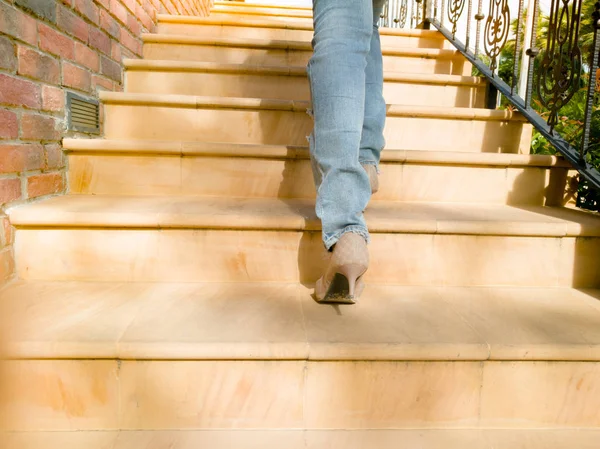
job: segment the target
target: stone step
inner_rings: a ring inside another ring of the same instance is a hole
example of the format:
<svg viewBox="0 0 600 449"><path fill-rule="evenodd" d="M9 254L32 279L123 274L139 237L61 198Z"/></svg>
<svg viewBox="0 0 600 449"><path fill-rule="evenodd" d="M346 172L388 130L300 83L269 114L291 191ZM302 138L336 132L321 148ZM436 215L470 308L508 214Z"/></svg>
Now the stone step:
<svg viewBox="0 0 600 449"><path fill-rule="evenodd" d="M316 195L307 147L301 147L184 142L91 140L85 139L65 139L63 145L69 156L69 192L76 194L111 195L193 195L226 197L299 198L312 199ZM554 156L482 153L466 153L387 149L382 154L380 190L372 201L422 201L454 203L477 203L523 205L563 205L569 167L565 161Z"/></svg>
<svg viewBox="0 0 600 449"><path fill-rule="evenodd" d="M307 112L310 104L304 101L142 94L100 92L100 97L104 103L106 116L104 122L105 137L111 139L201 141L249 144L287 145L305 145L312 130L313 123ZM409 150L422 149L441 151L454 151L508 153L529 153L532 127L520 114L504 110L388 105L386 126L384 134L389 147Z"/></svg>
<svg viewBox="0 0 600 449"><path fill-rule="evenodd" d="M276 99L291 100L310 100L310 91L305 67L269 67L214 63L144 60L125 60L126 93L143 93ZM446 107L482 108L486 106L487 84L483 78L451 75L430 75L387 72L384 77L384 96L387 102L402 105L418 105Z"/></svg>
<svg viewBox="0 0 600 449"><path fill-rule="evenodd" d="M233 64L244 64L262 66L305 66L312 55L312 48L309 42L264 39L257 39L226 37L154 34L142 34L144 44L143 53L145 59L210 62ZM390 46L382 48L384 68L386 70L407 73L471 75L472 65L456 50L449 49L398 47Z"/></svg>
<svg viewBox="0 0 600 449"><path fill-rule="evenodd" d="M282 447L289 449L362 449L370 447L380 449L465 449L566 449L575 447L579 449L596 449L600 434L599 429L534 429L486 430L468 429L462 430L422 429L418 430L271 430L264 431L242 430L192 431L105 431L39 432L11 433L5 436L3 449L36 449L43 447L50 449L150 449L167 447L173 449L221 448L234 449L278 449Z"/></svg>
<svg viewBox="0 0 600 449"><path fill-rule="evenodd" d="M259 283L252 284L27 282L18 281L3 290L0 299L2 326L11 337L7 345L6 380L0 415L4 426L14 431L55 430L295 430L437 429L535 428L571 430L600 426L600 311L599 290L543 289L396 287L369 285L359 305L335 308L315 304L307 288L297 284Z"/></svg>
<svg viewBox="0 0 600 449"><path fill-rule="evenodd" d="M305 200L253 198L206 198L190 196L126 196L72 195L14 208L10 212L11 223L17 227L16 248L18 277L30 280L146 281L275 282L313 282L323 273L328 257L321 241L320 224L314 213L314 202ZM464 204L380 202L372 202L365 214L372 234L371 245L372 263L365 280L374 284L479 286L578 287L600 287L600 266L595 263L600 246L600 220L595 214L564 208Z"/></svg>
<svg viewBox="0 0 600 449"><path fill-rule="evenodd" d="M243 6L235 5L215 4L211 9L211 16L216 16L227 15L231 17L244 16L279 17L288 17L298 19L309 19L312 21L313 14L311 9L286 8L282 8L272 5L267 6L261 5L245 5Z"/></svg>
<svg viewBox="0 0 600 449"><path fill-rule="evenodd" d="M202 36L206 37L260 39L311 42L313 34L313 25L310 21L285 17L238 17L217 17L211 16L207 17L164 15L157 15L158 24L157 31L160 34ZM442 34L432 30L387 28L383 27L379 29L382 46L449 49L454 48L450 42L446 40Z"/></svg>
<svg viewBox="0 0 600 449"><path fill-rule="evenodd" d="M258 7L263 8L280 9L285 10L308 11L312 11L312 7L300 5L301 1L297 2L293 2L289 4L276 4L260 3L241 1L218 0L214 2L215 6L221 7L225 6L227 7L254 8Z"/></svg>

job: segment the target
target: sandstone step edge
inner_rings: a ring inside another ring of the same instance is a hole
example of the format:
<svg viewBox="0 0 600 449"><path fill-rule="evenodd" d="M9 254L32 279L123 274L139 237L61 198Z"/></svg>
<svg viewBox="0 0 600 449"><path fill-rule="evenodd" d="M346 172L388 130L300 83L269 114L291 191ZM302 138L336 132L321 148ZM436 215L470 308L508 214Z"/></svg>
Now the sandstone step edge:
<svg viewBox="0 0 600 449"><path fill-rule="evenodd" d="M291 30L312 31L313 26L305 21L286 18L279 20L276 18L255 18L243 20L236 18L216 17L212 16L204 17L195 16L175 15L157 14L158 23L202 25L217 25L247 27L276 28ZM443 42L445 38L440 32L433 30L381 27L379 30L381 36L415 37L419 38L422 37L430 39L436 38Z"/></svg>
<svg viewBox="0 0 600 449"><path fill-rule="evenodd" d="M193 45L261 49L301 51L313 51L310 42L289 41L281 40L248 39L234 38L213 38L198 36L159 34L149 34L145 33L141 36L145 44ZM382 50L384 56L396 56L411 57L429 59L463 59L462 55L458 50L444 49L418 48L405 47L407 48L398 47L384 46Z"/></svg>
<svg viewBox="0 0 600 449"><path fill-rule="evenodd" d="M583 362L600 360L600 342L594 325L600 322L600 308L592 303L599 293L598 289L582 292L568 288L456 288L387 286L369 285L361 302L350 308L344 308L328 334L322 327L328 319L330 309L317 305L311 297L312 286L295 283L174 283L30 282L18 281L2 290L0 305L4 317L22 324L23 328L14 328L3 355L10 359L50 360L65 359L95 359L197 361L203 360L326 361L514 361L544 361ZM503 309L507 315L503 318L517 327L519 337L502 339L498 333L499 318L494 318ZM539 339L537 324L522 321L523 317L536 310L546 328L560 328L564 336L547 333ZM412 318L441 307L440 313L419 324L409 324ZM290 325L262 323L260 309L270 307L266 314ZM364 318L373 320L380 316L381 331L370 330L360 322ZM231 308L231 316L216 315L215 298ZM570 311L573 322L562 326L558 311ZM188 314L165 315L165 310L177 309L181 306L188 308ZM232 324L240 321L245 315L248 319L247 327L235 330ZM55 324L46 331L41 323L49 317L54 317ZM489 296L490 302L473 309L471 301L482 301ZM443 321L453 330L448 334L438 330ZM525 313L512 308L523 300ZM490 321L491 329L477 322L483 318ZM53 305L51 313L41 305L48 302ZM168 330L175 325L182 330L173 334ZM396 317L381 318L384 310ZM580 329L581 333L577 338L567 337ZM188 303L191 294L196 300L193 307ZM422 326L431 328L431 333L423 333ZM240 300L247 301L249 308L239 304ZM213 323L213 330L205 329L209 322ZM158 330L153 322L161 320ZM98 301L83 301L81 297Z"/></svg>
<svg viewBox="0 0 600 449"><path fill-rule="evenodd" d="M154 106L193 109L229 109L262 110L306 112L309 108L311 103L304 101L224 97L208 97L181 95L144 94L100 91L100 100L106 105ZM387 117L433 118L463 120L502 121L512 121L527 122L526 118L519 113L508 110L496 110L468 108L418 106L387 105Z"/></svg>
<svg viewBox="0 0 600 449"><path fill-rule="evenodd" d="M0 440L7 449L28 449L42 447L52 449L76 447L90 449L131 449L141 447L167 447L173 449L188 449L201 447L239 449L257 448L316 449L331 448L362 449L366 448L389 449L438 449L442 447L449 449L506 449L527 444L526 449L563 449L568 448L595 449L600 438L600 430L596 428L584 428L568 429L555 428L489 429L459 429L433 428L409 430L404 429L382 430L378 429L354 430L321 430L311 429L289 430L154 430L52 431L6 432Z"/></svg>
<svg viewBox="0 0 600 449"><path fill-rule="evenodd" d="M227 143L125 140L83 139L68 138L63 140L63 148L68 153L112 154L135 155L196 156L234 158L261 158L292 160L309 160L308 147L277 145L263 145ZM571 168L570 164L561 157L550 155L540 155L501 153L476 153L420 150L407 150L387 148L382 152L382 163L451 165L508 167L521 168L528 167L551 168Z"/></svg>
<svg viewBox="0 0 600 449"><path fill-rule="evenodd" d="M285 9L300 10L305 10L312 11L312 8L298 5L289 5L283 4L279 5L267 3L258 3L239 1L228 1L218 0L214 2L214 6L225 6L246 7L253 8L257 7L262 8Z"/></svg>
<svg viewBox="0 0 600 449"><path fill-rule="evenodd" d="M212 62L207 62L159 60L125 59L123 63L126 71L137 71L213 73L268 75L307 77L306 68L301 66L262 66L238 64L227 64ZM487 85L485 78L469 76L438 74L416 74L390 71L385 71L384 76L384 82L399 82L415 84L421 84L451 86L483 87Z"/></svg>
<svg viewBox="0 0 600 449"><path fill-rule="evenodd" d="M312 21L313 15L312 10L279 9L272 7L265 8L261 7L243 7L231 6L215 5L211 10L211 15L216 14L225 14L233 17L238 16L282 17L288 17L298 19L303 19Z"/></svg>
<svg viewBox="0 0 600 449"><path fill-rule="evenodd" d="M8 209L11 222L17 229L46 228L75 229L144 229L217 230L317 232L322 228L314 212L314 201L298 199L199 197L195 196L123 196L101 195L68 195ZM478 204L408 203L378 201L370 205L365 214L372 234L405 234L534 237L562 238L567 237L600 237L600 216L572 209L539 206L523 207L497 206L485 207L485 218L478 214L483 206Z"/></svg>

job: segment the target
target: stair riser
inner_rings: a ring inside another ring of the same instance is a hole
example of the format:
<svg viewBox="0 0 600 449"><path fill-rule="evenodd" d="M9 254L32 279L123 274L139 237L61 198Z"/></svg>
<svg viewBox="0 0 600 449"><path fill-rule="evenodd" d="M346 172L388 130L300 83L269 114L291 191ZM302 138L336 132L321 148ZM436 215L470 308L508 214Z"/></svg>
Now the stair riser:
<svg viewBox="0 0 600 449"><path fill-rule="evenodd" d="M247 158L157 156L98 155L73 153L69 157L69 172L70 192L75 194L140 195L196 195L226 197L302 198L315 198L315 192L312 172L309 160L290 160ZM546 169L534 167L520 168L385 163L381 164L380 191L374 196L375 200L543 205L559 203L564 191L567 168Z"/></svg>
<svg viewBox="0 0 600 449"><path fill-rule="evenodd" d="M195 36L200 37L257 39L311 42L313 35L313 30L277 28L270 28L224 25L208 25L177 23L159 23L157 33L162 34ZM435 37L397 36L382 34L380 37L382 46L392 46L396 47L448 49L453 48L451 44L443 38Z"/></svg>
<svg viewBox="0 0 600 449"><path fill-rule="evenodd" d="M168 60L214 62L233 64L261 65L272 66L306 66L313 52L308 50L289 50L273 48L251 48L199 45L156 43L144 43L144 58L152 60ZM472 67L463 57L448 58L434 58L428 59L419 57L384 55L384 70L406 73L446 74L471 76Z"/></svg>
<svg viewBox="0 0 600 449"><path fill-rule="evenodd" d="M20 278L30 280L230 282L249 281L314 282L322 273L327 263L327 256L322 244L320 232L229 230L146 229L138 230L64 229L31 229L18 231L16 240L17 272ZM367 282L406 285L573 287L600 287L600 268L595 262L600 249L600 238L488 236L443 234L378 233L372 235L371 252L374 256L366 278ZM248 221L245 225L258 229L279 229L279 221L276 216L270 221L257 217L255 226ZM303 219L298 217L297 227L303 226ZM531 233L541 232L538 225ZM464 227L464 233L474 231Z"/></svg>
<svg viewBox="0 0 600 449"><path fill-rule="evenodd" d="M310 91L307 77L295 76L261 75L228 73L170 72L129 70L126 74L126 92L133 93L175 94L187 95L280 99L287 100L310 100ZM466 107L485 108L486 86L462 86L418 83L386 82L384 86L384 97L388 103L403 105L416 105L446 107Z"/></svg>
<svg viewBox="0 0 600 449"><path fill-rule="evenodd" d="M11 388L4 404L5 421L1 424L13 430L102 430L106 429L141 430L171 429L326 429L447 428L597 428L600 424L600 363L579 362L368 362L242 361L113 361L50 360L9 362L8 371Z"/></svg>
<svg viewBox="0 0 600 449"><path fill-rule="evenodd" d="M105 136L110 139L128 139L194 141L294 145L304 146L312 130L313 122L306 112L300 111L237 109L190 109L153 106L121 105L109 104L105 106ZM445 151L511 153L529 153L531 137L531 126L520 121L492 121L437 118L388 117L384 134L388 147L410 150L415 149Z"/></svg>

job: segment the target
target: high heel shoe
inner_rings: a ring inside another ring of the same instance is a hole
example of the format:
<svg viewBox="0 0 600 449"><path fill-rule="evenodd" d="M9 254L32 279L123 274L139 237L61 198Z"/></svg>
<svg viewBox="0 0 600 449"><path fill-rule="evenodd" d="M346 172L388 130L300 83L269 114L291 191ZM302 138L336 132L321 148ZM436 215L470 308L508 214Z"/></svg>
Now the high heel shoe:
<svg viewBox="0 0 600 449"><path fill-rule="evenodd" d="M334 247L329 265L324 275L317 282L315 288L315 297L318 303L330 303L355 304L364 289L362 278L369 266L369 254L365 239L357 233L348 232L341 237Z"/></svg>
<svg viewBox="0 0 600 449"><path fill-rule="evenodd" d="M372 194L375 194L379 189L379 177L376 166L372 164L363 164L362 166L366 172L369 178Z"/></svg>

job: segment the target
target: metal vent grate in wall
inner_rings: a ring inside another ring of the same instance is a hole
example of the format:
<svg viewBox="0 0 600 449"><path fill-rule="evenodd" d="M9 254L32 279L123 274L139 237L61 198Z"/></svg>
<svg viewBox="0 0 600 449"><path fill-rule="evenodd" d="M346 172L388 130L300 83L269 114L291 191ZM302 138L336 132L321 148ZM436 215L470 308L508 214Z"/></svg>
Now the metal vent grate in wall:
<svg viewBox="0 0 600 449"><path fill-rule="evenodd" d="M68 91L67 96L67 100L69 129L75 131L96 134L100 132L99 103L98 101L87 99L72 93Z"/></svg>

